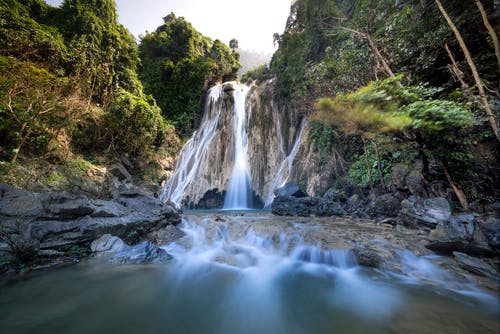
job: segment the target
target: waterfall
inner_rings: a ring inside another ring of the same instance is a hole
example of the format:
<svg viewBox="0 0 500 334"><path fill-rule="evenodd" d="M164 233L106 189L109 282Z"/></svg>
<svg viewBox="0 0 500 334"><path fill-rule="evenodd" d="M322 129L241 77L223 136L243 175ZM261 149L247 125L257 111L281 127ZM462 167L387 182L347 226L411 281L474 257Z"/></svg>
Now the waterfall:
<svg viewBox="0 0 500 334"><path fill-rule="evenodd" d="M243 85L239 85L233 93L234 101L233 131L234 149L234 163L225 198L224 205L224 209L248 209L252 207L252 194L248 163L248 142L246 108L246 97L250 87Z"/></svg>
<svg viewBox="0 0 500 334"><path fill-rule="evenodd" d="M196 131L190 139L184 146L178 156L174 173L170 178L163 189L160 198L163 201L169 200L174 203L177 207L180 207L187 188L195 180L201 161L208 153L209 145L217 133L217 127L221 113L221 107L223 92L222 85L218 85L211 88L208 93L204 114L199 130Z"/></svg>
<svg viewBox="0 0 500 334"><path fill-rule="evenodd" d="M287 183L291 174L293 163L294 160L300 145L301 140L303 131L307 122L305 118L302 120L299 132L296 138L292 149L288 155L286 155L284 145L279 117L277 117L277 129L278 139L280 146L282 152L285 157L281 163L279 167L278 171L272 181L271 191L265 200L265 209L270 207L275 196L274 191Z"/></svg>

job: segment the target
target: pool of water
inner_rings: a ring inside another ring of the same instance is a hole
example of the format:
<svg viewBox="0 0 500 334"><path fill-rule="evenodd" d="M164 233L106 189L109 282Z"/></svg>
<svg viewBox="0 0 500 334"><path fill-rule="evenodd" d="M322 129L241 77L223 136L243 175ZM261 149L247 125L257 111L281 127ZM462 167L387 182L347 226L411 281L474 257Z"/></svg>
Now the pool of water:
<svg viewBox="0 0 500 334"><path fill-rule="evenodd" d="M445 289L441 284L422 284L413 279L412 273L428 274L430 280L440 272L424 259L410 257L404 260L409 269L398 275L357 266L354 255L343 249L324 249L319 245L305 245L295 235L265 236L249 231L239 239L230 238L226 228L220 228L209 237L205 227L185 222L183 226L186 236L183 240L164 246L175 257L170 263L133 266L115 266L95 261L86 261L75 266L27 276L15 280L3 281L0 286L0 334L88 333L170 333L214 333L221 334L270 333L275 334L332 333L496 333L500 330L498 298L473 287Z"/></svg>

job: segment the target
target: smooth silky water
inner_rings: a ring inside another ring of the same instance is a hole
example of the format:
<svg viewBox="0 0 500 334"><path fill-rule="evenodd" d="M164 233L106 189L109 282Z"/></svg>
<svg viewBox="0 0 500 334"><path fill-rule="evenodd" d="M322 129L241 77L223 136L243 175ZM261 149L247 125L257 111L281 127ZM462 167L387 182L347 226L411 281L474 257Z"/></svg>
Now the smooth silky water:
<svg viewBox="0 0 500 334"><path fill-rule="evenodd" d="M455 285L444 271L423 258L418 258L410 253L402 255L403 274L394 274L358 266L354 255L345 249L324 249L320 244L306 245L302 236L311 226L297 228L294 233L263 235L256 231L260 224L269 224L258 211L241 213L205 213L196 215L196 224L187 217L181 226L187 236L163 247L175 257L170 263L129 266L111 265L91 260L71 267L25 276L19 279L4 281L0 287L0 334L85 333L215 333L220 334L251 333L471 333L498 333L498 299L471 285ZM426 284L420 283L415 277L425 278ZM216 224L214 217L223 218ZM253 226L245 224L251 218Z"/></svg>

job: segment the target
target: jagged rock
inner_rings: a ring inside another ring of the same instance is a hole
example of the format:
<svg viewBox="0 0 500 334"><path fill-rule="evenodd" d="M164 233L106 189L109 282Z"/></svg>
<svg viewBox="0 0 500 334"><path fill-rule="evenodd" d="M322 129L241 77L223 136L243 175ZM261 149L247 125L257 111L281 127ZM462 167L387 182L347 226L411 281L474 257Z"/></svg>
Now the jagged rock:
<svg viewBox="0 0 500 334"><path fill-rule="evenodd" d="M420 171L422 170L422 162L417 160L413 167L409 167L405 165L398 165L394 166L392 171L391 178L389 183L389 187L394 191L398 190L403 191L407 191L414 195L425 198L429 197L428 196L428 192L426 188L426 183Z"/></svg>
<svg viewBox="0 0 500 334"><path fill-rule="evenodd" d="M207 191L200 200L196 206L197 209L211 209L222 208L224 205L224 193L219 191L219 189L213 189L208 191Z"/></svg>
<svg viewBox="0 0 500 334"><path fill-rule="evenodd" d="M347 214L342 205L340 202L335 202L323 199L321 199L313 211L317 216L343 216Z"/></svg>
<svg viewBox="0 0 500 334"><path fill-rule="evenodd" d="M500 219L495 217L490 217L483 222L479 224L479 229L484 235L489 245L493 248L500 252Z"/></svg>
<svg viewBox="0 0 500 334"><path fill-rule="evenodd" d="M314 213L319 202L319 199L314 197L303 197L299 198L291 196L280 196L275 198L272 204L271 209L273 214L283 216L302 216L307 217Z"/></svg>
<svg viewBox="0 0 500 334"><path fill-rule="evenodd" d="M76 244L80 245L88 243L104 234L110 234L129 239L131 235L143 235L171 224L175 225L181 222L179 212L170 206L160 203L158 199L138 193L123 193L118 196L118 202L112 201L92 200L85 197L74 197L62 194L48 193L33 193L16 189L0 183L0 221L7 232L19 234L19 230L23 231L24 238L41 250L58 250ZM28 210L22 210L25 206Z"/></svg>
<svg viewBox="0 0 500 334"><path fill-rule="evenodd" d="M328 189L325 193L322 198L325 200L332 202L346 202L347 198L344 191L342 191L336 188L333 187Z"/></svg>
<svg viewBox="0 0 500 334"><path fill-rule="evenodd" d="M56 193L52 193L42 197L42 204L47 218L62 220L74 219L86 216L92 214L95 210L95 208L91 201L87 198L81 197L80 198Z"/></svg>
<svg viewBox="0 0 500 334"><path fill-rule="evenodd" d="M499 280L498 272L490 265L484 261L480 259L473 257L469 256L466 254L459 252L453 252L453 255L457 262L460 267L474 274L494 279L498 281Z"/></svg>
<svg viewBox="0 0 500 334"><path fill-rule="evenodd" d="M119 238L110 234L104 234L99 238L95 240L91 243L90 248L93 253L97 253L101 254L108 253L116 253L122 251L126 246L122 239Z"/></svg>
<svg viewBox="0 0 500 334"><path fill-rule="evenodd" d="M123 250L114 255L111 260L112 263L127 264L138 264L154 262L164 262L170 260L172 256L162 249L157 247L152 243L148 241L145 241L137 245L127 247Z"/></svg>
<svg viewBox="0 0 500 334"><path fill-rule="evenodd" d="M431 238L444 242L449 241L472 241L474 235L475 227L475 223L473 214L467 214L463 213L456 215L452 216L446 221L439 222L434 230L430 234Z"/></svg>
<svg viewBox="0 0 500 334"><path fill-rule="evenodd" d="M301 190L297 183L294 182L290 182L279 188L274 191L274 194L278 197L298 197L296 198L304 197L308 196L305 192Z"/></svg>
<svg viewBox="0 0 500 334"><path fill-rule="evenodd" d="M375 198L371 205L375 214L379 214L385 216L390 216L392 217L397 216L401 208L401 200L392 194L388 193Z"/></svg>
<svg viewBox="0 0 500 334"><path fill-rule="evenodd" d="M438 223L447 221L451 216L451 209L447 199L438 197L426 199L416 196L412 196L401 202L401 210L398 216L404 225L415 228L420 226L428 228L435 228Z"/></svg>
<svg viewBox="0 0 500 334"><path fill-rule="evenodd" d="M430 242L426 247L439 253L446 254L451 254L456 251L472 255L487 256L493 256L494 253L487 243L486 243L481 240L475 240L475 220L473 214L466 214L462 213L451 217L446 221L439 222L434 230L429 235L432 240Z"/></svg>
<svg viewBox="0 0 500 334"><path fill-rule="evenodd" d="M169 225L164 228L151 232L147 235L147 239L151 241L157 245L161 245L173 242L185 236L185 233L176 226L172 225Z"/></svg>
<svg viewBox="0 0 500 334"><path fill-rule="evenodd" d="M346 204L346 208L349 212L353 212L359 209L363 202L359 195L355 194L353 195L347 199Z"/></svg>
<svg viewBox="0 0 500 334"><path fill-rule="evenodd" d="M127 180L126 181L130 182L132 181L132 177L131 175L122 163L116 163L112 165L111 165L108 170L121 181Z"/></svg>

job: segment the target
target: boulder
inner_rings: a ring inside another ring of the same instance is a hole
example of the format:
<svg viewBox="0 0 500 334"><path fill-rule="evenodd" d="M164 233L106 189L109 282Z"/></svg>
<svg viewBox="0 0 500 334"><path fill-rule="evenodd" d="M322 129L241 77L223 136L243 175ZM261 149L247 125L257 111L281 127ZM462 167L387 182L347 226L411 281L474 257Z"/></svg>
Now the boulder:
<svg viewBox="0 0 500 334"><path fill-rule="evenodd" d="M472 241L474 236L475 226L475 220L474 215L470 214L461 213L461 214L451 216L447 221L443 221L439 222L434 230L430 232L430 237L436 240L445 241Z"/></svg>
<svg viewBox="0 0 500 334"><path fill-rule="evenodd" d="M401 199L390 193L376 197L371 204L371 206L375 214L380 215L393 217L397 216L401 208Z"/></svg>
<svg viewBox="0 0 500 334"><path fill-rule="evenodd" d="M472 257L460 252L453 252L453 255L459 266L460 267L472 273L477 275L486 277L491 278L498 281L500 280L497 271L490 265L484 261L478 258Z"/></svg>
<svg viewBox="0 0 500 334"><path fill-rule="evenodd" d="M290 182L279 188L274 191L275 196L280 197L305 197L309 196L305 192L301 190L297 183L293 182Z"/></svg>
<svg viewBox="0 0 500 334"><path fill-rule="evenodd" d="M479 228L485 237L489 245L498 252L500 252L500 218L493 217L489 217L483 222L479 224Z"/></svg>
<svg viewBox="0 0 500 334"><path fill-rule="evenodd" d="M348 213L344 210L342 203L338 202L328 201L330 200L321 199L313 211L317 216L344 216Z"/></svg>
<svg viewBox="0 0 500 334"><path fill-rule="evenodd" d="M475 236L475 217L471 214L462 213L451 217L446 221L439 222L434 230L430 231L430 243L425 247L439 253L451 255L454 252L459 252L472 255L485 256L494 256L493 250L489 247L487 243L479 239L474 238Z"/></svg>
<svg viewBox="0 0 500 334"><path fill-rule="evenodd" d="M100 255L108 253L116 253L122 251L126 246L122 239L119 238L110 234L104 234L99 238L93 241L90 246L92 252Z"/></svg>
<svg viewBox="0 0 500 334"><path fill-rule="evenodd" d="M206 193L205 193L196 206L197 209L219 209L223 207L224 205L224 200L225 192L220 192L218 188L207 191Z"/></svg>
<svg viewBox="0 0 500 334"><path fill-rule="evenodd" d="M336 188L332 187L327 190L324 194L322 198L327 201L334 202L346 202L347 198L344 191L342 191Z"/></svg>
<svg viewBox="0 0 500 334"><path fill-rule="evenodd" d="M414 195L406 199L401 202L401 209L398 216L403 224L409 227L415 228L420 227L430 228L433 229L441 222L446 222L451 216L451 209L448 201L444 198L439 197L424 199Z"/></svg>
<svg viewBox="0 0 500 334"><path fill-rule="evenodd" d="M123 250L117 253L109 260L113 263L124 264L138 264L156 262L165 262L171 259L172 256L162 249L157 247L152 243L148 241L146 241L134 246L128 246Z"/></svg>
<svg viewBox="0 0 500 334"><path fill-rule="evenodd" d="M0 220L5 230L13 234L19 234L19 229L26 232L24 238L41 250L63 250L72 245L82 245L87 244L105 234L111 234L122 238L141 237L152 231L162 228L170 224L175 225L180 223L181 219L178 211L155 198L136 191L122 192L117 195L117 200L113 201L93 200L83 196L76 197L63 194L51 193L33 193L16 189L0 183Z"/></svg>
<svg viewBox="0 0 500 334"><path fill-rule="evenodd" d="M314 213L319 202L319 199L314 197L303 197L299 198L291 196L277 196L274 200L271 206L271 210L273 214L281 216L301 216L305 217L309 216Z"/></svg>

